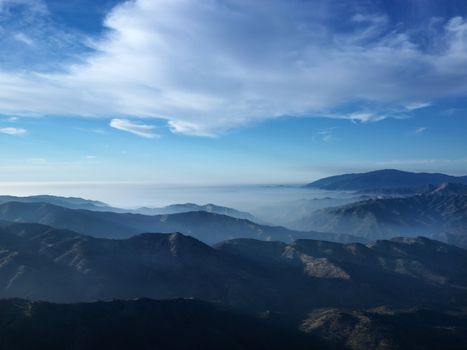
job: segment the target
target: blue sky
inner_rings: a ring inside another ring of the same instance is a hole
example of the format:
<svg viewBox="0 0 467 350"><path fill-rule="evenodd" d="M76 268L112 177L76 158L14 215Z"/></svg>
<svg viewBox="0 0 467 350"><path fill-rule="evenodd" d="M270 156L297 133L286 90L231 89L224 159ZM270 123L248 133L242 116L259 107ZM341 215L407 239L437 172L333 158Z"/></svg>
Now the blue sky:
<svg viewBox="0 0 467 350"><path fill-rule="evenodd" d="M467 174L467 4L463 1L329 1L161 0L114 1L0 0L0 181L112 181L121 182L144 181L171 184L298 183L337 173L385 168Z"/></svg>

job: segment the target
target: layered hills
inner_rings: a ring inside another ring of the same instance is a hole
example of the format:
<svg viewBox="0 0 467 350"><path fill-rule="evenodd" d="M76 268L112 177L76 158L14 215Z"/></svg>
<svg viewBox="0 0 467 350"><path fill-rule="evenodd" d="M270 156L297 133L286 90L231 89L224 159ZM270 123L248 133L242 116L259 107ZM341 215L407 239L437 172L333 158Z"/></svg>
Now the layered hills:
<svg viewBox="0 0 467 350"><path fill-rule="evenodd" d="M158 299L183 297L214 301L248 310L281 312L299 318L303 311L319 307L372 307L384 304L398 305L458 303L466 301L467 271L458 266L467 266L467 251L432 240L421 238L378 241L366 244L346 244L309 240L297 240L291 244L244 239L227 241L211 247L191 237L180 234L144 234L121 240L95 238L36 224L3 223L0 228L0 297L16 297L65 302L136 298L143 297Z"/></svg>
<svg viewBox="0 0 467 350"><path fill-rule="evenodd" d="M424 192L412 196L374 198L345 205L318 210L301 219L296 225L303 229L317 230L358 235L370 239L390 238L396 236L412 236L423 235L440 239L460 246L467 247L467 186L456 184L442 184L438 186L430 187Z"/></svg>
<svg viewBox="0 0 467 350"><path fill-rule="evenodd" d="M244 237L268 240L280 240L288 242L300 238L320 239L333 241L352 242L366 241L362 238L341 234L296 231L277 226L260 225L248 220L235 218L225 215L202 211L185 212L176 214L154 215L147 215L128 213L119 213L66 208L43 202L36 203L8 202L0 205L0 220L28 223L38 223L62 229L66 229L96 237L115 238L124 238L146 232L158 232L162 233L181 232L191 235L207 243L216 243L228 239Z"/></svg>

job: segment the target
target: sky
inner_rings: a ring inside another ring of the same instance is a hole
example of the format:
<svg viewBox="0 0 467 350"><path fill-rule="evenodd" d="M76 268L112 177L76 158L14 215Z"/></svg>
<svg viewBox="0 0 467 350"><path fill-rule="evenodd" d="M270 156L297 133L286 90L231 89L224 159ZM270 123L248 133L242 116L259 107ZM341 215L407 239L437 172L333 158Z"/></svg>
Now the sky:
<svg viewBox="0 0 467 350"><path fill-rule="evenodd" d="M354 0L132 0L0 0L0 182L141 182L200 185L306 183L321 177L342 173L394 168L411 171L443 172L455 175L467 175L467 2L454 0Z"/></svg>

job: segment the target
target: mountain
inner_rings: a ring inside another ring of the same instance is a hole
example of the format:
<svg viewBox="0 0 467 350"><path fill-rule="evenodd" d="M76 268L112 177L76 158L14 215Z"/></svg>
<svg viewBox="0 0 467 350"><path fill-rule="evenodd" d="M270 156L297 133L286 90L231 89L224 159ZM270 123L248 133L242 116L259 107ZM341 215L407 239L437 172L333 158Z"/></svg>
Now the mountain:
<svg viewBox="0 0 467 350"><path fill-rule="evenodd" d="M177 298L194 298L216 302L250 312L274 312L300 320L305 312L318 307L373 307L381 305L455 305L467 303L467 271L458 267L467 265L467 250L422 238L372 242L367 244L346 244L309 240L298 240L291 244L244 239L230 240L211 247L191 237L180 234L144 234L121 240L95 238L36 224L4 223L0 224L0 298L15 297L58 302L72 302L134 298L143 297L158 299Z"/></svg>
<svg viewBox="0 0 467 350"><path fill-rule="evenodd" d="M54 350L73 349L77 350L110 349L162 349L167 350L200 349L252 350L261 349L323 349L323 345L309 335L273 325L263 320L228 310L219 306L195 300L182 299L159 301L144 299L124 301L99 302L80 304L59 304L14 299L0 301L0 345L3 350L45 349Z"/></svg>
<svg viewBox="0 0 467 350"><path fill-rule="evenodd" d="M42 225L0 222L0 298L24 298L54 302L88 302L84 304L52 304L44 302L17 300L0 301L0 347L6 349L39 348L121 348L139 347L140 342L165 349L192 348L254 349L259 348L325 348L317 339L336 349L356 349L373 348L373 344L386 344L385 349L435 349L443 338L447 349L456 349L455 344L465 344L467 272L467 250L424 238L401 238L371 242L346 244L309 240L298 240L290 244L246 239L230 240L211 247L191 237L180 234L143 234L127 239L99 239ZM299 327L311 336L301 335L291 330ZM373 308L404 311L379 312ZM162 301L138 300L134 298L154 298ZM414 343L425 331L429 336ZM448 310L465 310L456 316ZM94 301L116 299L127 301L99 302ZM181 297L186 300L168 300Z"/></svg>
<svg viewBox="0 0 467 350"><path fill-rule="evenodd" d="M412 196L417 194L432 193L437 193L443 195L467 195L467 185L456 183L441 183L436 185L429 185L418 187L396 188L368 189L359 191L362 196L370 196L391 197Z"/></svg>
<svg viewBox="0 0 467 350"><path fill-rule="evenodd" d="M4 223L0 227L0 297L18 297L63 302L88 301L119 298L128 299L139 297L148 297L160 299L179 297L193 297L240 306L251 301L246 289L237 291L238 286L246 283L256 287L260 280L250 272L246 271L235 261L192 237L176 234L143 234L124 240L98 239L64 230L58 230L47 226L35 224L12 224Z"/></svg>
<svg viewBox="0 0 467 350"><path fill-rule="evenodd" d="M278 225L293 229L298 229L294 226L296 222L313 211L333 206L337 206L359 201L369 198L369 196L361 195L356 196L352 195L348 196L331 197L291 200L279 202L263 206L255 210L255 214L259 217L275 225Z"/></svg>
<svg viewBox="0 0 467 350"><path fill-rule="evenodd" d="M0 220L16 222L23 222L38 223L62 229L66 229L96 237L117 238L123 238L146 232L159 232L163 233L180 232L191 235L207 243L216 243L227 239L244 237L268 240L280 240L289 242L298 238L309 238L348 242L364 242L364 239L347 235L295 231L284 228L257 224L245 219L238 219L223 215L201 211L152 216L129 213L120 213L70 209L45 203L30 203L8 202L0 205Z"/></svg>
<svg viewBox="0 0 467 350"><path fill-rule="evenodd" d="M74 209L81 209L97 211L109 211L124 212L125 210L117 208L112 207L105 203L99 201L91 200L75 197L66 197L47 195L39 195L23 197L3 195L0 198L0 205L8 202L31 203L47 203L67 208Z"/></svg>
<svg viewBox="0 0 467 350"><path fill-rule="evenodd" d="M148 215L161 215L199 211L204 211L217 214L225 215L237 218L245 219L256 222L261 221L248 213L231 208L220 206L213 204L198 205L193 203L177 204L156 208L143 207L135 209L126 209L113 207L103 202L75 197L66 197L47 195L38 195L22 197L4 195L0 197L0 205L8 202L31 203L46 203L71 209L80 209L94 211L101 211L123 213L130 213Z"/></svg>
<svg viewBox="0 0 467 350"><path fill-rule="evenodd" d="M432 184L449 183L456 183L467 184L467 176L459 176L459 177L436 173L414 173L391 169L385 169L363 173L346 174L328 177L312 182L304 187L330 190L356 190L398 188L420 187Z"/></svg>
<svg viewBox="0 0 467 350"><path fill-rule="evenodd" d="M112 349L153 349L176 350L189 349L218 350L296 349L393 350L439 350L464 350L467 343L467 313L463 311L442 311L421 309L400 310L383 307L367 310L320 309L311 313L301 325L301 332L265 320L201 301L185 299L160 300L140 299L128 301L115 301L72 304L59 304L18 299L0 300L0 347L5 350L48 349L73 349L77 350Z"/></svg>
<svg viewBox="0 0 467 350"><path fill-rule="evenodd" d="M376 350L400 349L421 350L436 349L457 350L465 349L467 342L467 312L463 310L455 310L445 311L425 309L405 309L401 310L381 307L376 309L366 310L324 309L313 311L303 323L301 328L306 332L312 334L338 349L359 350L371 349Z"/></svg>
<svg viewBox="0 0 467 350"><path fill-rule="evenodd" d="M160 215L182 213L198 211L204 211L210 213L219 214L228 216L236 218L249 220L254 222L258 222L259 220L249 213L226 207L220 206L215 205L210 203L204 205L200 205L192 203L187 203L183 204L175 204L159 208L150 208L146 207L138 208L132 212L145 215Z"/></svg>
<svg viewBox="0 0 467 350"><path fill-rule="evenodd" d="M443 184L432 188L426 192L412 196L404 197L375 198L342 206L328 208L316 211L300 220L296 225L302 229L326 231L358 235L370 239L388 238L403 235L413 236L422 235L435 237L460 246L467 247L467 186L456 184Z"/></svg>

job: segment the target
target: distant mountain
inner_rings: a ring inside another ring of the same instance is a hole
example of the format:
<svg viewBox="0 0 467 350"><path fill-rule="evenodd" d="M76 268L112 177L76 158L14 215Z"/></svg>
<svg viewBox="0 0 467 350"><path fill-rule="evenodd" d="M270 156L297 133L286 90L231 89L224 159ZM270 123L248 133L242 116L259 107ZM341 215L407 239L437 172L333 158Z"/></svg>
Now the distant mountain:
<svg viewBox="0 0 467 350"><path fill-rule="evenodd" d="M293 231L283 227L262 225L257 224L245 219L239 219L228 216L202 211L187 212L183 213L151 216L131 213L120 213L70 209L45 203L30 203L8 202L0 205L0 220L19 222L39 223L62 229L66 229L96 237L117 238L123 238L146 232L159 232L163 233L180 232L191 235L207 243L216 243L227 239L238 238L252 238L268 240L280 240L288 242L300 238L320 239L333 241L352 242L363 242L367 240L347 235Z"/></svg>
<svg viewBox="0 0 467 350"><path fill-rule="evenodd" d="M432 184L449 183L456 183L467 184L467 176L459 176L459 177L436 173L414 173L391 169L386 169L363 173L346 174L328 177L312 182L304 187L331 190L355 190L376 189L399 188L421 187Z"/></svg>
<svg viewBox="0 0 467 350"><path fill-rule="evenodd" d="M8 202L31 203L46 203L71 209L79 209L95 211L101 211L123 213L130 213L148 215L161 215L181 213L196 211L204 211L217 214L226 215L236 218L246 219L255 222L261 221L248 213L231 208L220 206L213 204L198 205L193 203L177 204L157 208L143 207L135 209L113 207L103 202L74 197L66 197L46 195L38 195L22 197L4 195L0 197L0 205Z"/></svg>
<svg viewBox="0 0 467 350"><path fill-rule="evenodd" d="M4 222L0 226L0 298L16 297L59 302L71 302L136 298L143 297L160 299L175 298L194 298L216 302L245 311L278 314L283 318L300 321L313 309L321 307L343 307L364 308L386 305L405 307L414 306L467 306L467 270L458 267L467 265L467 251L435 241L421 238L380 241L367 244L341 244L321 241L299 240L291 244L244 239L227 241L213 248L193 238L179 234L145 234L122 240L100 239L36 224L9 224Z"/></svg>
<svg viewBox="0 0 467 350"><path fill-rule="evenodd" d="M112 207L105 203L99 201L91 200L75 197L66 197L46 195L38 195L22 197L14 196L2 195L0 198L0 205L8 202L31 203L47 203L67 208L74 209L81 209L97 211L111 211L124 212L124 210L122 209Z"/></svg>
<svg viewBox="0 0 467 350"><path fill-rule="evenodd" d="M184 204L175 204L159 208L153 208L143 207L132 211L132 212L147 215L158 215L171 214L191 212L198 211L204 211L210 213L225 215L236 218L242 219L246 219L255 222L260 221L252 215L246 212L239 211L231 208L219 206L212 204L199 205L192 203L186 203Z"/></svg>
<svg viewBox="0 0 467 350"><path fill-rule="evenodd" d="M301 326L302 330L318 337L337 349L362 350L388 350L397 349L424 350L433 349L460 350L465 349L467 342L467 312L463 310L446 311L423 309L407 309L403 310L381 307L370 310L324 309L313 311Z"/></svg>
<svg viewBox="0 0 467 350"><path fill-rule="evenodd" d="M218 306L195 300L173 300L157 301L145 299L126 301L100 302L81 304L56 304L14 299L0 301L0 345L3 350L16 350L39 349L57 350L70 349L81 350L122 349L153 349L176 350L194 349L213 350L223 349L228 350L287 349L323 349L323 345L316 341L309 335L279 327L260 319L234 312Z"/></svg>
<svg viewBox="0 0 467 350"><path fill-rule="evenodd" d="M443 184L435 187L431 187L425 192L416 195L403 197L375 198L342 206L329 208L316 211L302 219L297 225L302 228L359 235L371 239L388 238L403 235L415 236L422 235L434 237L467 248L467 186L458 184Z"/></svg>
<svg viewBox="0 0 467 350"><path fill-rule="evenodd" d="M328 207L342 205L363 200L364 199L370 198L370 196L361 195L344 196L304 199L292 200L274 203L260 207L255 210L255 213L258 217L263 218L272 224L284 226L288 228L301 230L295 226L295 223L300 219L312 212L316 210Z"/></svg>
<svg viewBox="0 0 467 350"><path fill-rule="evenodd" d="M463 184L455 183L441 183L436 185L429 185L418 187L396 188L368 189L359 191L360 195L372 196L395 197L406 196L410 196L418 194L431 193L436 193L444 195L467 195L467 185Z"/></svg>

